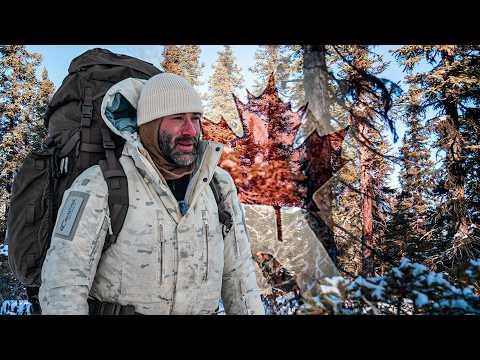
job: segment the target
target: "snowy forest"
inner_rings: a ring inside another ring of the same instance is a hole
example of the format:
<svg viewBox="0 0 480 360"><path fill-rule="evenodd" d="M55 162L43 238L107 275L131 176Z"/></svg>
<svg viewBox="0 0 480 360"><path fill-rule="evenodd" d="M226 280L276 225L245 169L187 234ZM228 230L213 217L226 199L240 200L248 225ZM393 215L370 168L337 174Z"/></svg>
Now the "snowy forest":
<svg viewBox="0 0 480 360"><path fill-rule="evenodd" d="M403 85L381 75L391 65L372 45L261 45L256 48L254 66L248 69L257 81L252 89L245 88L243 75L231 47L225 44L219 52L203 96L206 111L202 121L203 139L226 144L219 165L230 173L236 184L240 201L244 205L259 284L267 314L344 315L372 314L411 315L480 314L480 200L478 191L480 174L480 45L403 45L390 51L403 73ZM2 45L0 53L0 314L30 314L25 288L13 276L8 265L7 218L13 178L29 152L42 148L47 132L42 120L55 87L43 65L41 54L28 51L25 45ZM206 65L200 61L201 45L164 45L161 56L154 65L165 71L183 76L198 88ZM397 177L399 186L392 187L391 177ZM245 94L246 102L238 96ZM400 138L398 128L404 129Z"/></svg>

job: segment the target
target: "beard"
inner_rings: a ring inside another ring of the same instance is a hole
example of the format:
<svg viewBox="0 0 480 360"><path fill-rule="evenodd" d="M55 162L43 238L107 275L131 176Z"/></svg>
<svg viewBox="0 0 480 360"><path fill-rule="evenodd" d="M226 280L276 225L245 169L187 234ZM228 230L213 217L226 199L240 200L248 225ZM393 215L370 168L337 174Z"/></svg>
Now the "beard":
<svg viewBox="0 0 480 360"><path fill-rule="evenodd" d="M179 136L174 141L172 135L165 133L159 135L159 147L166 160L174 164L181 166L188 166L192 164L196 159L198 152L198 144L200 136L199 134L197 137ZM192 151L182 151L175 148L177 144L182 142L188 142L192 143Z"/></svg>

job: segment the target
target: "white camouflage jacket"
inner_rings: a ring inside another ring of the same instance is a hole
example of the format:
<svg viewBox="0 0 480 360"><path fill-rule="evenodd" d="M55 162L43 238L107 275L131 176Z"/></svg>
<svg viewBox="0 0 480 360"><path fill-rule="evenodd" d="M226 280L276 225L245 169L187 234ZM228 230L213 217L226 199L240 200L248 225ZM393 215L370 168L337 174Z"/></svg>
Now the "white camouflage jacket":
<svg viewBox="0 0 480 360"><path fill-rule="evenodd" d="M156 171L148 154L138 139L138 134L119 130L105 117L105 108L111 104L115 94L120 92L135 108L143 80L127 79L112 87L103 100L102 113L104 120L113 131L127 139L120 161L128 178L129 209L122 229L115 243L101 254L107 232L111 231L108 204L108 189L99 166L94 166L84 171L64 194L47 255L42 270L42 282L39 297L43 314L88 314L87 297L91 297L103 301L135 306L135 311L144 314L212 314L222 298L226 314L265 314L256 281L255 270L243 213L232 178L227 172L217 166L223 145L201 140L198 168L191 179L185 198L188 204L188 212L182 217L177 201L162 176ZM217 204L209 184L215 172L228 205L232 210L234 223L229 233L224 238L218 216Z"/></svg>

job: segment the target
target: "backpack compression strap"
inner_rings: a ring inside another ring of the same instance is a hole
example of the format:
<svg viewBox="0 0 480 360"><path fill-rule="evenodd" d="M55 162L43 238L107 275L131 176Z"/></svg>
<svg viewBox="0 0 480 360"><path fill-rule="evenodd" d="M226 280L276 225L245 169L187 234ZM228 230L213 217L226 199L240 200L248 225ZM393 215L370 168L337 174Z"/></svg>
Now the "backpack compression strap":
<svg viewBox="0 0 480 360"><path fill-rule="evenodd" d="M225 205L223 195L221 191L219 182L214 174L209 184L214 196L218 207L219 217L220 223L225 226L225 231L223 235L225 236L230 231L233 224L233 220L232 215Z"/></svg>
<svg viewBox="0 0 480 360"><path fill-rule="evenodd" d="M115 243L118 236L121 230L126 217L129 205L128 188L128 182L124 171L119 161L114 154L115 145L111 137L109 130L101 128L103 142L103 146L105 150L106 160L100 160L99 163L101 170L107 184L109 194L108 199L109 208L112 233L107 235L103 249L104 252L111 244Z"/></svg>

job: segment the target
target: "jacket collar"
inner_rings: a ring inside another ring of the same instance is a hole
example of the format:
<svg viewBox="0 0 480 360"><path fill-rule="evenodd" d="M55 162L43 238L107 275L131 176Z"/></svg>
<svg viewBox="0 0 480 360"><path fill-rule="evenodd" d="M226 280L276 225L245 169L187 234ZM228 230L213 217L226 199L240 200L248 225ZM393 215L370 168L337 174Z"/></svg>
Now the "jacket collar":
<svg viewBox="0 0 480 360"><path fill-rule="evenodd" d="M165 179L153 164L153 161L144 147L140 143L134 144L127 142L124 148L123 154L132 158L136 167L146 182L150 182L154 188L167 209L171 209L170 213L176 222L180 222L182 217L178 203L170 189ZM214 174L222 153L224 145L219 143L204 140L200 140L198 147L198 155L192 177L187 188L185 199L188 209L194 206L199 196L208 186Z"/></svg>

